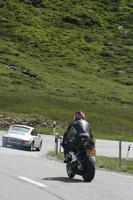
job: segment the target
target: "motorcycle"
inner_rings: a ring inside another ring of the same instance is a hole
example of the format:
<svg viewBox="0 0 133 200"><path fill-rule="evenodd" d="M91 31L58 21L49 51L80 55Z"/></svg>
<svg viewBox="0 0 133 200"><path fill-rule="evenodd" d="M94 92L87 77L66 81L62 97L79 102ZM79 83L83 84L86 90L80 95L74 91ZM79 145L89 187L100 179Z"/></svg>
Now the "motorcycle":
<svg viewBox="0 0 133 200"><path fill-rule="evenodd" d="M67 174L69 178L75 178L73 177L77 174L82 176L84 181L86 182L90 182L94 179L95 173L95 157L96 153L95 144L94 138L89 135L89 133L83 133L79 135L79 141L76 150L76 152L70 152L65 156L67 157L66 162L66 168Z"/></svg>

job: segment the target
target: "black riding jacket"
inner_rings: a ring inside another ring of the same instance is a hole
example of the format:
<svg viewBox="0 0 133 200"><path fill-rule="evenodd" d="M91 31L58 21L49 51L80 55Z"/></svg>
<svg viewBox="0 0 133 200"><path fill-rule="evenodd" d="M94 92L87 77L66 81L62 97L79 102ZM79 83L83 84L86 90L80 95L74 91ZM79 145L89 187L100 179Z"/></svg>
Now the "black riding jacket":
<svg viewBox="0 0 133 200"><path fill-rule="evenodd" d="M63 139L62 146L64 146L70 142L70 143L74 141L78 135L83 133L87 133L91 134L91 129L90 125L86 120L80 119L81 120L76 120L71 123L68 127L66 132L64 134Z"/></svg>

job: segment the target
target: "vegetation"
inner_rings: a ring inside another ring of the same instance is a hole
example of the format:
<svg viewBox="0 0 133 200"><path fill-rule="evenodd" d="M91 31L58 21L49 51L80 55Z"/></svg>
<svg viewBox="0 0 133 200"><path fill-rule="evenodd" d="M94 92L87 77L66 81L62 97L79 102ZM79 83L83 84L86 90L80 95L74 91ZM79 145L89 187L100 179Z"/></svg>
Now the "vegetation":
<svg viewBox="0 0 133 200"><path fill-rule="evenodd" d="M133 162L132 158L130 161L130 159L126 160L127 159L122 159L121 166L120 168L119 165L119 159L117 158L110 158L101 156L97 156L96 158L97 162L97 167L106 169L116 171L129 173L133 174Z"/></svg>
<svg viewBox="0 0 133 200"><path fill-rule="evenodd" d="M133 174L133 160L127 160L123 159L121 163L121 167L119 167L119 162L118 158L112 158L101 156L96 156L96 167L101 169L105 169L113 171L124 172L128 173ZM48 156L51 156L57 158L59 160L63 160L64 158L64 157L63 153L56 154L55 152L51 151L52 152L48 152Z"/></svg>
<svg viewBox="0 0 133 200"><path fill-rule="evenodd" d="M85 0L81 1L73 0L68 0L64 1L58 0L1 0L0 3L0 90L0 114L13 117L20 117L28 119L40 119L44 120L48 119L52 121L56 120L60 126L65 127L72 118L73 113L77 110L83 110L86 114L93 128L94 132L97 137L118 136L122 134L124 138L129 137L132 141L133 119L133 72L132 57L133 53L132 38L132 0Z"/></svg>

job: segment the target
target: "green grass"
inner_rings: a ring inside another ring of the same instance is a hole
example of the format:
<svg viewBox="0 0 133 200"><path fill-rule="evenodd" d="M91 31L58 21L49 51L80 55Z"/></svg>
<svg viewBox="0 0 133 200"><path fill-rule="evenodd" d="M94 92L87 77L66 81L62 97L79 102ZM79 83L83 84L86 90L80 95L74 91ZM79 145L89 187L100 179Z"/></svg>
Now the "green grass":
<svg viewBox="0 0 133 200"><path fill-rule="evenodd" d="M48 120L52 123L55 119L61 127L65 127L71 121L73 113L77 110L83 110L92 126L96 137L112 139L117 138L121 133L124 139L133 141L133 84L132 73L133 71L132 58L133 49L132 44L132 15L131 0L122 0L118 1L100 0L92 1L84 0L82 1L68 0L64 2L60 0L43 1L17 0L1 0L0 5L0 65L0 113L9 116L26 118L27 120L34 119ZM30 72L37 76L36 80L26 76L22 73L20 69L28 70ZM12 68L8 66L16 66L16 70ZM47 130L48 133L52 131Z"/></svg>
<svg viewBox="0 0 133 200"><path fill-rule="evenodd" d="M119 167L119 159L115 158L111 158L100 156L96 156L96 159L97 167L100 168L111 170L120 172L124 172L133 174L133 160L127 160L123 159L121 163L121 167Z"/></svg>
<svg viewBox="0 0 133 200"><path fill-rule="evenodd" d="M110 171L124 172L128 173L133 174L133 160L128 160L122 159L121 164L121 168L119 165L119 159L117 158L112 158L101 156L96 156L96 167L101 169L112 170ZM62 153L56 154L56 152L50 151L52 152L48 152L48 156L51 156L60 160L64 160L64 154Z"/></svg>
<svg viewBox="0 0 133 200"><path fill-rule="evenodd" d="M53 151L51 151L47 153L47 155L62 161L64 160L64 154L62 153L55 154L57 153Z"/></svg>

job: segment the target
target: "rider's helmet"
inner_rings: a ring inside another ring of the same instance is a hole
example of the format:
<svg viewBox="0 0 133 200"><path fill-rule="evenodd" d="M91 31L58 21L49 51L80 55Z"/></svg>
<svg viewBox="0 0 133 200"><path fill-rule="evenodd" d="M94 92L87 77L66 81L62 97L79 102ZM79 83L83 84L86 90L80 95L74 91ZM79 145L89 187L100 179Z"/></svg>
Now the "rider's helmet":
<svg viewBox="0 0 133 200"><path fill-rule="evenodd" d="M76 120L85 119L85 114L83 112L79 111L77 111L74 115L74 120Z"/></svg>

